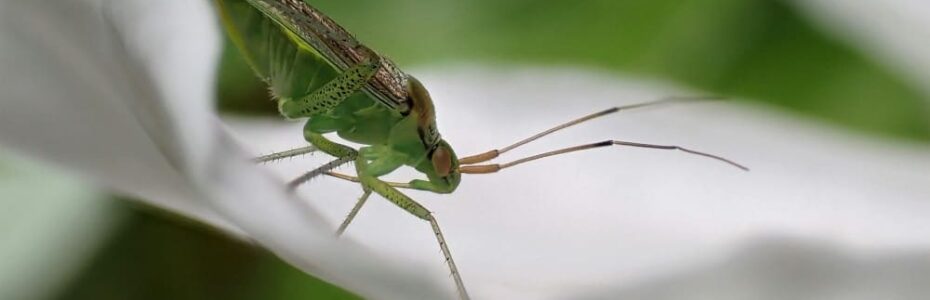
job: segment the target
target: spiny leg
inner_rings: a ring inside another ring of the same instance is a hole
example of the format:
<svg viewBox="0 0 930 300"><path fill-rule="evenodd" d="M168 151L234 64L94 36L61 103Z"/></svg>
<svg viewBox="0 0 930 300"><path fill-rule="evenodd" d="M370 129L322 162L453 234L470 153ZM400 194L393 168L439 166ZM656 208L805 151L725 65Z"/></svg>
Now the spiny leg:
<svg viewBox="0 0 930 300"><path fill-rule="evenodd" d="M361 208L366 203L368 198L373 191L366 189L363 195L359 199L348 215L344 220L337 230L337 236L341 236L343 234L347 227L357 215Z"/></svg>
<svg viewBox="0 0 930 300"><path fill-rule="evenodd" d="M288 189L292 191L301 185L340 166L353 161L358 157L358 151L348 146L333 142L326 138L321 134L312 132L305 130L305 138L314 146L319 150L336 157L336 159L308 172L293 180L288 185Z"/></svg>
<svg viewBox="0 0 930 300"><path fill-rule="evenodd" d="M349 97L362 89L378 69L379 64L374 62L368 62L359 64L347 70L317 90L304 97L295 100L284 98L280 100L279 107L280 112L288 118L311 117L322 113L329 112ZM309 127L309 121L304 130L305 139L318 149L337 158L336 159L302 175L288 184L288 189L293 190L298 186L326 172L352 161L358 156L358 152L350 147L333 142L323 137L321 133L312 131Z"/></svg>
<svg viewBox="0 0 930 300"><path fill-rule="evenodd" d="M544 131L505 147L491 150L478 154L458 159L460 164L474 164L484 162L495 158L504 153L536 140L553 133L572 126L621 111L664 104L689 101L717 99L717 97L667 97L655 101L645 102L611 108L584 116L559 125Z"/></svg>
<svg viewBox="0 0 930 300"><path fill-rule="evenodd" d="M346 99L362 89L376 72L379 66L378 62L368 62L366 63L361 63L347 70L315 91L301 98L295 99L282 98L279 102L279 110L281 114L288 118L298 118L309 117L330 111Z"/></svg>
<svg viewBox="0 0 930 300"><path fill-rule="evenodd" d="M352 222L366 202L371 193L371 190L365 188L364 194L360 198L337 230L337 236L341 236L349 225ZM333 172L326 172L326 175L351 182L360 183L360 179L357 177L351 176ZM409 183L402 183L382 181L392 187L405 188L411 188Z"/></svg>
<svg viewBox="0 0 930 300"><path fill-rule="evenodd" d="M363 160L359 159L356 163L356 167L359 172L359 179L364 188L372 190L401 208L419 218L429 222L433 230L454 280L460 299L470 299L445 239L435 218L429 210L385 182L371 176L366 176L364 172L365 164Z"/></svg>
<svg viewBox="0 0 930 300"><path fill-rule="evenodd" d="M303 155L314 152L318 149L312 145L309 146L287 150L257 157L253 159L253 162L258 163L262 163L271 162L291 157Z"/></svg>
<svg viewBox="0 0 930 300"><path fill-rule="evenodd" d="M455 282L457 290L461 299L466 300L470 298L464 286L464 283L457 268L455 263L452 258L451 252L448 247L439 225L435 217L430 215L428 220L440 246L442 252Z"/></svg>
<svg viewBox="0 0 930 300"><path fill-rule="evenodd" d="M676 150L695 155L702 156L720 161L728 164L745 171L750 171L747 167L730 160L723 157L678 146L672 145L660 145L614 140L601 141L603 142L587 144L546 152L512 161L507 163L499 164L472 165L460 167L460 172L468 174L477 174L494 173L506 168L547 157L580 151L612 146L626 146L644 148L667 150Z"/></svg>
<svg viewBox="0 0 930 300"><path fill-rule="evenodd" d="M355 157L342 157L331 161L296 178L291 181L287 184L287 188L290 192L294 190L301 185L309 181L314 178L324 174L340 166L353 161Z"/></svg>

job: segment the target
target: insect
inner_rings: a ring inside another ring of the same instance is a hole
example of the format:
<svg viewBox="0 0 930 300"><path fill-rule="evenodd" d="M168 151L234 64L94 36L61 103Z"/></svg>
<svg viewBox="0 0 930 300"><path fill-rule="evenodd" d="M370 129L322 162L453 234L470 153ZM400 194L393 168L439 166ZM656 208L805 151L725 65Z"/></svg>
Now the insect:
<svg viewBox="0 0 930 300"><path fill-rule="evenodd" d="M302 132L309 146L259 157L255 161L266 162L317 151L326 153L336 159L306 173L288 184L290 190L318 176L330 176L358 183L364 192L336 232L341 235L373 193L380 195L404 210L430 224L450 270L460 298L469 299L466 288L436 219L429 210L398 189L413 189L445 194L455 192L463 174L487 174L546 157L603 147L622 146L677 150L718 160L745 170L743 166L721 157L680 147L611 140L556 150L500 164L488 162L509 151L559 130L624 110L670 102L695 100L691 98L673 98L607 109L557 126L506 147L460 158L437 130L434 104L425 88L417 79L403 72L388 59L362 44L334 21L302 0L215 0L223 23L231 39L255 73L267 83L282 115L290 119L308 119ZM381 177L405 166L413 168L426 177L406 182L382 181ZM326 135L333 133L342 138L366 146L356 149L330 140ZM332 172L336 167L354 162L356 176Z"/></svg>

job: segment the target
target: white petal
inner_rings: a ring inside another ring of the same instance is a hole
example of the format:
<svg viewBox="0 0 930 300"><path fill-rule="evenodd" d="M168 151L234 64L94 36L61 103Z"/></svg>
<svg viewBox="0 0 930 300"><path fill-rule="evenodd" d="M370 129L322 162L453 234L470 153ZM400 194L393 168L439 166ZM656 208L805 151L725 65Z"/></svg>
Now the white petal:
<svg viewBox="0 0 930 300"><path fill-rule="evenodd" d="M190 200L196 197L179 169L179 149L171 149L186 144L167 127L173 126L165 106L157 104L166 96L175 96L181 92L156 86L114 37L113 30L115 25L106 21L107 8L99 1L0 0L0 88L4 95L0 108L0 144L32 157L53 162L101 184L196 218L232 232L239 232L235 227L217 216L200 202ZM163 68L174 67L176 74L192 74L190 95L182 99L207 105L210 99L203 96L212 84L213 57L200 64L168 64ZM184 120L195 120L201 124L210 124L210 117L204 110L193 110L183 116ZM189 47L201 49L193 53L216 52L215 44L195 44ZM167 36L161 36L150 39L152 46L170 42ZM165 18L165 25L185 20L183 14L177 18ZM184 1L169 1L163 5L184 8ZM205 36L208 42L216 36Z"/></svg>
<svg viewBox="0 0 930 300"><path fill-rule="evenodd" d="M162 140L173 142L177 145L165 145L161 148L180 147L173 152L185 154L175 163L190 172L203 169L200 164L206 161L212 136L216 134L212 126L215 116L214 104L216 63L219 54L220 34L210 1L111 1L105 9L105 14L114 24L113 28L123 39L126 52L136 58L130 61L148 62L147 64L135 66L138 72L147 72L161 97L136 100L137 117L147 124L152 124L150 131L170 133L170 137ZM163 111L163 115L151 114Z"/></svg>
<svg viewBox="0 0 930 300"><path fill-rule="evenodd" d="M5 72L1 88L9 97L0 105L0 144L31 156L66 166L76 173L149 202L191 216L256 241L303 270L364 295L388 299L441 298L452 289L441 290L439 280L417 273L417 264L387 260L345 239L335 239L333 227L283 192L283 182L261 172L223 131L211 109L216 47L215 22L207 2L173 1L104 2L90 1L1 1L0 68Z"/></svg>
<svg viewBox="0 0 930 300"><path fill-rule="evenodd" d="M465 175L459 189L450 196L411 191L411 195L436 213L466 283L476 299L510 299L571 298L600 290L611 291L715 261L757 238L771 235L808 239L867 254L930 246L930 202L924 200L930 192L930 154L926 146L889 143L863 137L758 107L737 107L720 103L696 103L623 113L551 136L506 155L501 162L562 147L611 139L679 145L727 156L753 168L747 173L717 162L676 152L622 148L596 150L533 162L492 175ZM607 76L569 70L528 69L515 71L462 69L416 75L429 87L437 106L440 130L461 156L507 145L555 124L612 106L648 100L677 93L663 85L620 80ZM383 254L428 265L425 273L442 274L446 270L428 225L384 201L369 201L346 234ZM301 189L315 198L310 202L334 224L339 223L361 192L357 185L322 178ZM300 124L275 125L245 121L236 127L258 154L302 145ZM294 176L328 159L321 155L272 166L285 176ZM391 179L408 180L416 173L402 172Z"/></svg>
<svg viewBox="0 0 930 300"><path fill-rule="evenodd" d="M636 285L617 288L603 287L593 290L583 297L573 296L577 299L703 299L712 300L769 299L814 299L837 300L893 299L924 299L930 290L930 286L926 285L926 279L930 274L930 261L924 251L907 251L894 253L878 254L869 251L859 252L827 242L792 238L768 238L749 244L723 259Z"/></svg>

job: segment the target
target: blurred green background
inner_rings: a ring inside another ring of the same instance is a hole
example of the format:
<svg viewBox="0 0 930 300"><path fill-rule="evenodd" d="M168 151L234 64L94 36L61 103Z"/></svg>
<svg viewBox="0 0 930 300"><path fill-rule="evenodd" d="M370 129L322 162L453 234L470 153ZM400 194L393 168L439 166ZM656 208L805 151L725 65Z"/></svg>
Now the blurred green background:
<svg viewBox="0 0 930 300"><path fill-rule="evenodd" d="M571 66L672 81L700 90L768 103L781 109L868 134L907 140L930 141L926 96L873 58L819 29L785 0L590 0L572 1L550 0L321 0L311 1L371 47L388 56L405 68L439 65L484 64ZM203 226L121 200L111 201L124 218L95 254L54 298L69 299L354 299L352 294L307 276L262 250L239 243ZM253 76L234 49L227 47L223 56L219 83L220 107L225 112L241 114L276 114L275 105L267 100L267 88Z"/></svg>

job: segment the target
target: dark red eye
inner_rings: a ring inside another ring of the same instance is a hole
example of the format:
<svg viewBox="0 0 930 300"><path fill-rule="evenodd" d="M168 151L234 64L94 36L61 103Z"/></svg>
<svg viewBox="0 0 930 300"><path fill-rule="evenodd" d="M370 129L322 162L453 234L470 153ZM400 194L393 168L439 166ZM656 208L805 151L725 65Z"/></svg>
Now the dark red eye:
<svg viewBox="0 0 930 300"><path fill-rule="evenodd" d="M452 164L451 159L451 155L448 150L445 149L445 147L438 147L433 153L431 160L435 170L438 176L443 177L448 176L451 172Z"/></svg>

